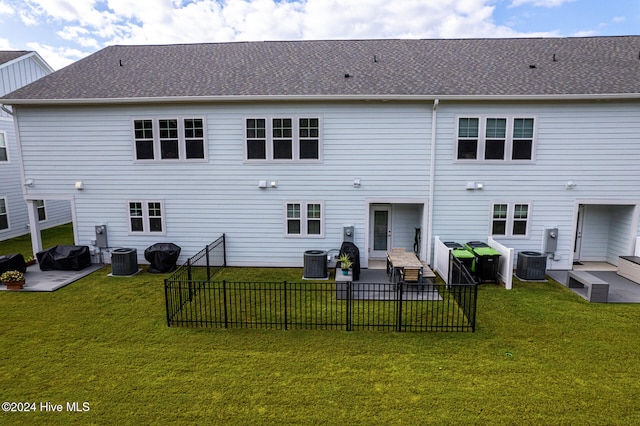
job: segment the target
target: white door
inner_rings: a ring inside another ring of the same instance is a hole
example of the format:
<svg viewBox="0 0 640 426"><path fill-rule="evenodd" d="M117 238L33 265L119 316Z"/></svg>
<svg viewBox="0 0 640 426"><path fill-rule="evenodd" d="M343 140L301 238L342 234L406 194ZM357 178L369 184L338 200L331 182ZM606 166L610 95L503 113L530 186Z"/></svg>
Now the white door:
<svg viewBox="0 0 640 426"><path fill-rule="evenodd" d="M576 231L574 243L574 252L573 261L580 261L583 230L584 222L584 205L579 205L578 213L577 218Z"/></svg>
<svg viewBox="0 0 640 426"><path fill-rule="evenodd" d="M370 235L371 247L370 258L385 258L391 244L391 206L373 206L371 210L371 226Z"/></svg>

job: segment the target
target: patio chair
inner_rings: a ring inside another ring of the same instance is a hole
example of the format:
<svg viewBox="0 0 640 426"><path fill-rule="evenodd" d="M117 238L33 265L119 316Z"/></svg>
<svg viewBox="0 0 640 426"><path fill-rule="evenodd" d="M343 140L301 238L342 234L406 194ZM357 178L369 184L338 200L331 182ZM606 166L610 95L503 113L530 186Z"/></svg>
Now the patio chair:
<svg viewBox="0 0 640 426"><path fill-rule="evenodd" d="M423 279L421 270L417 268L405 268L400 271L400 284L419 284L419 290L423 290Z"/></svg>

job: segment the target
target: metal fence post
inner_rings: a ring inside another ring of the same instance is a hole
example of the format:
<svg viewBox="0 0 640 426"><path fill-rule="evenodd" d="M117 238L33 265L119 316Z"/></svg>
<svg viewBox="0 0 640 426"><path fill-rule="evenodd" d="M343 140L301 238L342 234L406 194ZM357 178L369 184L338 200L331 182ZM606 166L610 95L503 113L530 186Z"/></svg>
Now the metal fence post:
<svg viewBox="0 0 640 426"><path fill-rule="evenodd" d="M226 284L226 280L223 280L222 285L223 283L223 300L224 314L224 318L225 328L228 328L228 320L227 303Z"/></svg>
<svg viewBox="0 0 640 426"><path fill-rule="evenodd" d="M210 266L210 247L208 244L206 247L206 263L207 277L207 281L210 281L211 277Z"/></svg>
<svg viewBox="0 0 640 426"><path fill-rule="evenodd" d="M352 281L346 281L347 291L347 296L346 319L346 331L352 331L352 314L353 316L352 308L353 302L353 292Z"/></svg>
<svg viewBox="0 0 640 426"><path fill-rule="evenodd" d="M286 331L288 328L288 311L287 286L287 281L284 281L284 327Z"/></svg>

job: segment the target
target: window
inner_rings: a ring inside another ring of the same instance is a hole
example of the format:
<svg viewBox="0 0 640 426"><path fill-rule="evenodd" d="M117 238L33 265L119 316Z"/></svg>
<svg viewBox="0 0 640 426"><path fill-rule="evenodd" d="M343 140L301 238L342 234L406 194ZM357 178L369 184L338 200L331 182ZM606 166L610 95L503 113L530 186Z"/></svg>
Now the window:
<svg viewBox="0 0 640 426"><path fill-rule="evenodd" d="M492 205L492 223L491 236L528 236L528 223L530 207L528 203L496 203Z"/></svg>
<svg viewBox="0 0 640 426"><path fill-rule="evenodd" d="M0 231L9 229L8 213L7 210L6 199L2 198L0 198Z"/></svg>
<svg viewBox="0 0 640 426"><path fill-rule="evenodd" d="M204 160L206 156L204 133L204 120L200 118L167 118L165 119L136 119L133 124L134 128L135 160Z"/></svg>
<svg viewBox="0 0 640 426"><path fill-rule="evenodd" d="M509 161L521 161L534 160L534 118L500 117L459 117L458 122L456 160Z"/></svg>
<svg viewBox="0 0 640 426"><path fill-rule="evenodd" d="M319 160L321 156L320 133L320 118L305 118L275 117L270 119L264 118L246 118L245 126L246 160L273 160L278 161L307 160Z"/></svg>
<svg viewBox="0 0 640 426"><path fill-rule="evenodd" d="M150 233L157 234L164 233L164 209L163 202L159 201L131 201L128 203L129 219L129 228L131 233Z"/></svg>
<svg viewBox="0 0 640 426"><path fill-rule="evenodd" d="M286 222L285 227L287 236L314 237L319 237L323 236L323 210L322 203L316 202L303 203L286 203Z"/></svg>
<svg viewBox="0 0 640 426"><path fill-rule="evenodd" d="M41 221L46 221L46 213L45 204L44 200L38 200L36 201L38 220Z"/></svg>
<svg viewBox="0 0 640 426"><path fill-rule="evenodd" d="M8 149L6 139L6 134L2 132L0 132L0 162L7 162L8 160Z"/></svg>

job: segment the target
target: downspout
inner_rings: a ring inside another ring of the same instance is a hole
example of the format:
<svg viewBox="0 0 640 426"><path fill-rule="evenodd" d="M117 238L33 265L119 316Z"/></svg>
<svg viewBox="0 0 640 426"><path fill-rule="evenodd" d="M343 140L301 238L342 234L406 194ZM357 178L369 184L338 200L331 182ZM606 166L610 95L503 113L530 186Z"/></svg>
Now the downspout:
<svg viewBox="0 0 640 426"><path fill-rule="evenodd" d="M0 104L0 109L9 115L12 116L14 115L13 111L12 111L5 106L4 104Z"/></svg>
<svg viewBox="0 0 640 426"><path fill-rule="evenodd" d="M431 148L430 165L429 184L428 207L428 220L426 236L427 247L426 250L426 260L428 264L431 264L432 252L432 239L433 227L432 222L433 218L433 214L435 179L436 151L436 144L437 110L439 103L439 99L435 98L433 104L431 126Z"/></svg>

